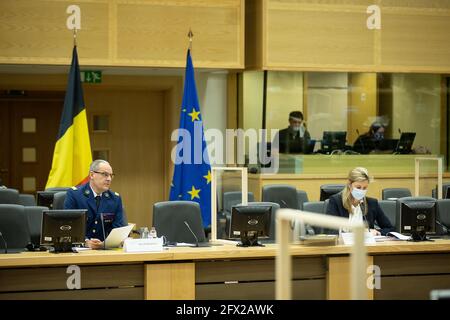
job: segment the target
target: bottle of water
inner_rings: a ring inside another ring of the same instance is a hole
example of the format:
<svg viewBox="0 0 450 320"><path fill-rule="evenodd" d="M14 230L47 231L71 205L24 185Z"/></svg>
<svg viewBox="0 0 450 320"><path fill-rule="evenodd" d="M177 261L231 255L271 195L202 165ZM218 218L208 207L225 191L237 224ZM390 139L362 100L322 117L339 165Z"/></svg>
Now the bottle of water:
<svg viewBox="0 0 450 320"><path fill-rule="evenodd" d="M147 227L145 227L142 232L141 234L141 238L145 239L148 238L149 238L149 231Z"/></svg>
<svg viewBox="0 0 450 320"><path fill-rule="evenodd" d="M157 232L155 227L152 227L149 234L150 236L150 238L156 239L157 237Z"/></svg>

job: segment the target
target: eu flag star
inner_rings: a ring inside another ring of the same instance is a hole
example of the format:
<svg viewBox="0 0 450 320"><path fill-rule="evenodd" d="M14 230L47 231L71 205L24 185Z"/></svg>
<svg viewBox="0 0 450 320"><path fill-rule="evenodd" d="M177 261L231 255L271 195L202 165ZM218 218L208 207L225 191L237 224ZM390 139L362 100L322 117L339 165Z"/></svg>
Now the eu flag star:
<svg viewBox="0 0 450 320"><path fill-rule="evenodd" d="M208 174L204 176L203 176L206 180L208 185L211 181L211 174L210 170L208 170Z"/></svg>
<svg viewBox="0 0 450 320"><path fill-rule="evenodd" d="M195 108L193 108L191 113L187 114L190 116L191 116L192 122L194 122L196 120L200 120L199 117L200 111L195 111Z"/></svg>
<svg viewBox="0 0 450 320"><path fill-rule="evenodd" d="M202 190L198 189L195 189L195 188L193 185L191 191L186 192L189 193L191 196L191 200L194 200L196 198L200 199L199 192Z"/></svg>

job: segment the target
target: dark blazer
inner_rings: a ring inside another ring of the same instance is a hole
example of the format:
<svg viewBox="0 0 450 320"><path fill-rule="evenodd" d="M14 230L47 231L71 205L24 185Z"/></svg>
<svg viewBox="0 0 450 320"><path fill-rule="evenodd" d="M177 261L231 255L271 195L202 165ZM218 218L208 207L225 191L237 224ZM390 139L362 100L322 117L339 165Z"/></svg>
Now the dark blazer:
<svg viewBox="0 0 450 320"><path fill-rule="evenodd" d="M383 236L390 232L395 230L391 223L382 210L378 203L377 199L366 197L368 208L366 218L367 223L368 221L369 228L374 229L375 221L381 230L380 231ZM330 196L329 203L327 207L327 214L348 218L350 213L343 207L342 198L342 192ZM337 231L334 232L337 233Z"/></svg>
<svg viewBox="0 0 450 320"><path fill-rule="evenodd" d="M125 225L123 212L122 201L119 194L110 190L103 192L101 198L98 210L97 211L96 201L93 193L88 183L79 187L80 188L74 187L68 190L64 204L64 209L87 209L86 234L86 239L96 238L102 241L105 239L101 222L101 213L103 214L103 218L106 236L110 233L113 228L121 227Z"/></svg>
<svg viewBox="0 0 450 320"><path fill-rule="evenodd" d="M279 131L279 153L308 153L308 148L309 142L311 138L309 133L306 129L302 139L299 132L295 132L289 128L287 128Z"/></svg>

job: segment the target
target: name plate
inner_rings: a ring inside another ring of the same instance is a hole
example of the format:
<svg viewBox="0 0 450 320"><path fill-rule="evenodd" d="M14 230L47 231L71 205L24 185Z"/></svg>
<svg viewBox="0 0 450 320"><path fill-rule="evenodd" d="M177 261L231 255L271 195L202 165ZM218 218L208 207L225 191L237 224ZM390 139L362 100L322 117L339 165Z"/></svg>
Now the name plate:
<svg viewBox="0 0 450 320"><path fill-rule="evenodd" d="M346 245L353 245L354 241L353 233L351 232L344 232L340 233L340 243ZM375 238L372 234L371 232L365 231L364 235L365 241L364 241L366 245L369 244L376 244Z"/></svg>
<svg viewBox="0 0 450 320"><path fill-rule="evenodd" d="M153 238L133 239L129 238L124 241L123 250L126 252L158 252L163 251L163 239L161 238Z"/></svg>

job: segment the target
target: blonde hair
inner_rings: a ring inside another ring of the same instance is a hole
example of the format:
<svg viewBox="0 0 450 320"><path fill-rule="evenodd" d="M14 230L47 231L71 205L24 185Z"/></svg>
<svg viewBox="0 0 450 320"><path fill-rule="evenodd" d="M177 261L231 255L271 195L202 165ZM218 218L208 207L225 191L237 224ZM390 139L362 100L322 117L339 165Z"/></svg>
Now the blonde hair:
<svg viewBox="0 0 450 320"><path fill-rule="evenodd" d="M352 202L353 196L351 195L350 186L353 182L359 182L368 181L370 184L370 179L369 174L367 169L362 167L356 167L349 172L348 177L348 183L342 192L342 198L343 206L350 214L352 211ZM368 210L367 201L364 197L364 210L363 214L366 215Z"/></svg>

